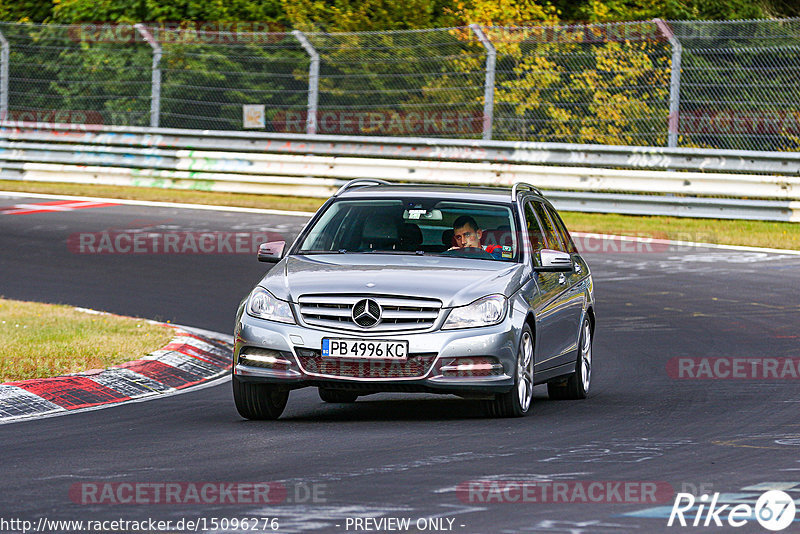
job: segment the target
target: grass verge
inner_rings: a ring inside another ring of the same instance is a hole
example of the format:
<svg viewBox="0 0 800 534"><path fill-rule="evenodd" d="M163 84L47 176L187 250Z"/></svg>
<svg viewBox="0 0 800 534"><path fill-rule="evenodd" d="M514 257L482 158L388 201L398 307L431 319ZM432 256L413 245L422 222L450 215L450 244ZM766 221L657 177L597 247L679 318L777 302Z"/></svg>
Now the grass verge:
<svg viewBox="0 0 800 534"><path fill-rule="evenodd" d="M613 214L603 214L568 212L561 212L563 219L570 231L639 236L659 239L783 249L800 250L800 224L760 221L708 219L655 216L632 216Z"/></svg>
<svg viewBox="0 0 800 534"><path fill-rule="evenodd" d="M50 377L93 369L104 368L138 358L165 346L175 333L171 328L151 324L144 320L110 315L81 312L70 306L18 301L0 298L0 383L8 381Z"/></svg>
<svg viewBox="0 0 800 534"><path fill-rule="evenodd" d="M563 212L562 215L571 231L624 235L636 235L646 237L698 242L800 250L800 224L775 222L652 216L640 216ZM314 212L325 199L309 198L146 188L15 181L1 181L0 189L17 191L68 195L218 205Z"/></svg>

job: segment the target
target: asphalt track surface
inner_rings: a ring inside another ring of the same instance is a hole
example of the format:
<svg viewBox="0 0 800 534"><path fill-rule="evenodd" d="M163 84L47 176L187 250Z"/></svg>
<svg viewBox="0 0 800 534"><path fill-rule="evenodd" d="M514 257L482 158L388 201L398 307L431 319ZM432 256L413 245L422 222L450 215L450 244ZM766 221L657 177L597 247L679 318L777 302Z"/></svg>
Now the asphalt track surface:
<svg viewBox="0 0 800 534"><path fill-rule="evenodd" d="M0 520L122 520L275 517L281 532L390 532L385 529L355 530L347 518L410 518L413 533L417 518L452 518L451 532L472 533L563 532L607 533L696 531L702 527L669 528L660 506L672 506L672 497L661 503L578 502L481 502L481 493L467 499L455 489L468 481L650 481L670 484L674 491L735 493L752 504L766 483L781 483L797 500L800 490L800 380L678 380L666 372L669 359L679 357L800 358L800 256L692 248L672 250L586 254L595 278L597 314L592 392L586 401L551 401L539 386L530 417L497 420L481 417L478 403L446 396L391 394L368 396L351 405L321 403L314 389L294 391L281 421L248 422L236 415L229 381L172 397L63 416L0 426L0 464L4 484L0 494ZM157 319L231 333L235 307L265 270L252 254L77 254L66 247L69 235L112 229L148 229L152 231L273 231L292 237L305 221L299 217L124 206L0 216L0 294L8 298L56 302ZM274 504L80 504L69 493L82 483L281 482L288 490L287 500ZM768 532L753 520L743 527L708 527L715 532ZM0 207L43 200L0 197ZM20 531L9 524L0 524L0 531ZM308 498L308 488L316 488L316 498ZM800 531L799 521L784 531Z"/></svg>

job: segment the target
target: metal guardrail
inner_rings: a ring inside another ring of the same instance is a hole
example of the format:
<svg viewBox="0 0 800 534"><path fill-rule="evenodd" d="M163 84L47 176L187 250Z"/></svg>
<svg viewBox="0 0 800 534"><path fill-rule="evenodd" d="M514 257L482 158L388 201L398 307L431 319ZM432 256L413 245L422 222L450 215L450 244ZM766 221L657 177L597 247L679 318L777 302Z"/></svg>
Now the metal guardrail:
<svg viewBox="0 0 800 534"><path fill-rule="evenodd" d="M543 188L556 189L720 196L736 194L749 197L800 200L800 178L731 174L663 171L659 172L631 170L441 161L429 161L376 158L307 156L214 151L149 149L132 153L130 148L106 147L89 150L75 150L74 145L50 145L0 142L0 156L6 161L5 168L26 171L28 176L52 173L64 175L91 172L96 175L123 173L135 178L168 178L212 182L264 183L282 176L281 183L293 177L297 180L308 177L346 180L356 178L382 178L391 180L446 184L466 183L485 186L509 186L517 182L532 182Z"/></svg>
<svg viewBox="0 0 800 534"><path fill-rule="evenodd" d="M475 185L510 185L523 180L554 191L546 193L564 210L791 221L800 221L800 154L653 148L571 145L509 142L350 137L111 127L88 130L69 125L24 126L0 123L0 179L105 184L326 197L351 178L376 178L427 183L467 183ZM782 200L750 200L680 196L655 196L651 193L666 195L703 195L719 197L745 197ZM782 175L743 174L764 168L781 169ZM695 169L736 172L699 172ZM620 194L613 192L637 192L643 195ZM679 172L673 169L694 169L694 172Z"/></svg>
<svg viewBox="0 0 800 534"><path fill-rule="evenodd" d="M707 198L595 193L591 194L557 191L547 191L546 196L559 210L592 213L614 213L623 214L726 219L738 219L789 222L800 222L800 202L792 201L773 201Z"/></svg>
<svg viewBox="0 0 800 534"><path fill-rule="evenodd" d="M778 152L578 144L397 137L340 136L179 129L38 123L0 122L0 140L55 142L85 145L163 148L177 148L339 156L379 157L463 161L487 161L501 163L519 163L659 170L690 170L740 173L763 173L800 176L800 152Z"/></svg>

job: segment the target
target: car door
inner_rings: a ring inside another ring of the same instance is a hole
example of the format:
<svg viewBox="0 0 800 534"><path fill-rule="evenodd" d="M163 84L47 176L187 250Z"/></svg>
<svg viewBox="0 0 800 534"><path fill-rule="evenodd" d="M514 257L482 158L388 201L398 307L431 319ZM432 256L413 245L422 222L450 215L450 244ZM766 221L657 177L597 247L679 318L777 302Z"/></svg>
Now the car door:
<svg viewBox="0 0 800 534"><path fill-rule="evenodd" d="M567 330L572 332L572 337L567 339L563 354L559 363L570 363L575 361L579 341L580 323L585 302L584 290L586 286L583 282L587 273L582 264L582 260L563 222L553 207L547 203L542 203L542 207L549 217L554 231L558 236L561 248L559 250L569 253L573 261L573 270L564 274L566 279L567 291L562 295L562 299L565 311L564 323L568 325Z"/></svg>
<svg viewBox="0 0 800 534"><path fill-rule="evenodd" d="M540 367L544 369L568 363L574 359L577 342L578 322L582 306L582 295L576 295L571 291L573 272L537 272L539 286L546 296L541 309L537 311L537 344L542 351ZM547 211L547 207L540 201L534 199L529 201L525 216L534 215L539 224L544 238L544 244L538 248L547 248L568 253L566 242L557 231L553 220ZM534 261L538 261L538 255L534 254Z"/></svg>
<svg viewBox="0 0 800 534"><path fill-rule="evenodd" d="M558 308L563 286L559 281L560 273L550 272L534 272L533 276L538 288L538 293L531 294L529 304L536 314L535 369L543 370L557 365L555 359L560 353L560 345L564 342L560 338L558 330ZM531 255L532 267L540 266L539 252L544 248L550 248L546 233L534 207L537 201L527 200L524 204L524 211L525 223L531 248Z"/></svg>

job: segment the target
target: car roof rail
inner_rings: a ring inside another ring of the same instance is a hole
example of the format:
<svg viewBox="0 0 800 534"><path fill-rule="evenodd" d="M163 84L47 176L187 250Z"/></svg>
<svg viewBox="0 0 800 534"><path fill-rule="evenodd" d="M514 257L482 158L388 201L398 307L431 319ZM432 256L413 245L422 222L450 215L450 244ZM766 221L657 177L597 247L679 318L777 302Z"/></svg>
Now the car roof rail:
<svg viewBox="0 0 800 534"><path fill-rule="evenodd" d="M391 185L390 183L384 180L376 179L365 179L354 179L349 181L345 184L332 196L337 197L348 189L354 186L379 185Z"/></svg>
<svg viewBox="0 0 800 534"><path fill-rule="evenodd" d="M512 200L516 200L517 193L520 188L524 187L538 195L544 197L541 191L536 187L532 185L525 182L515 182L513 185L511 195Z"/></svg>

